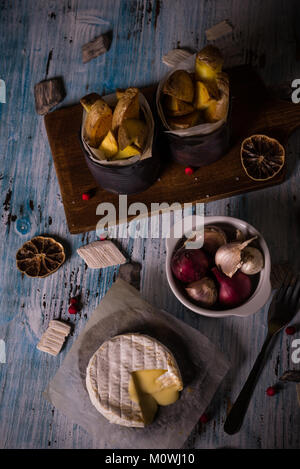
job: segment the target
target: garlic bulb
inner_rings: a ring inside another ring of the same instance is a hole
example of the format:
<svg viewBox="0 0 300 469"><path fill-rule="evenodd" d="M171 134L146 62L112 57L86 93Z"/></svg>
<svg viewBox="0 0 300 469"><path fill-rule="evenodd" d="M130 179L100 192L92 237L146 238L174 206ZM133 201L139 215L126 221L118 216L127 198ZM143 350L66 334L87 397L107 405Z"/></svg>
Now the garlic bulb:
<svg viewBox="0 0 300 469"><path fill-rule="evenodd" d="M241 267L241 271L246 274L250 275L254 275L258 273L263 269L264 265L264 259L262 254L261 251L256 248L252 247L246 247L243 251L242 257L243 261L243 263Z"/></svg>
<svg viewBox="0 0 300 469"><path fill-rule="evenodd" d="M203 247L206 252L214 256L220 246L224 245L227 241L227 237L224 231L220 228L216 226L210 225L205 227L203 231L195 231L192 237L188 238L184 244L186 248L194 248L191 246L189 246L189 243L199 243L199 247ZM204 235L204 241L203 238L203 233Z"/></svg>
<svg viewBox="0 0 300 469"><path fill-rule="evenodd" d="M216 303L218 295L216 286L213 280L209 277L205 277L201 279L191 283L185 289L187 293L191 298L204 306L211 306Z"/></svg>
<svg viewBox="0 0 300 469"><path fill-rule="evenodd" d="M234 242L226 244L220 247L217 251L215 257L215 263L224 274L231 278L243 264L242 256L242 252L253 240L257 238L257 236L248 239L242 243Z"/></svg>
<svg viewBox="0 0 300 469"><path fill-rule="evenodd" d="M205 227L204 232L204 240L203 249L207 252L212 255L215 255L216 251L223 245L227 243L227 237L224 231L218 227L213 225Z"/></svg>

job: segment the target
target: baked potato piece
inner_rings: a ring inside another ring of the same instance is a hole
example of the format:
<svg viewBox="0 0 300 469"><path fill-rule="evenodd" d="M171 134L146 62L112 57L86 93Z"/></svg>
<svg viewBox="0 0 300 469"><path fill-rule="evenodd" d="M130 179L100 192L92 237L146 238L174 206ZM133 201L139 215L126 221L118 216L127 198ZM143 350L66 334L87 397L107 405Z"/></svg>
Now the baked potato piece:
<svg viewBox="0 0 300 469"><path fill-rule="evenodd" d="M209 93L208 88L203 82L199 81L197 81L195 87L195 92L194 105L195 109L202 110L206 109L209 106L213 99L211 97Z"/></svg>
<svg viewBox="0 0 300 469"><path fill-rule="evenodd" d="M147 127L146 123L141 120L135 119L127 119L119 126L118 137L118 142L120 150L124 150L127 147L133 144L140 149L143 149L147 138Z"/></svg>
<svg viewBox="0 0 300 469"><path fill-rule="evenodd" d="M193 112L189 114L184 116L170 117L167 120L168 123L171 129L178 130L186 129L190 127L192 127L199 124L203 122L203 119L202 112L198 110L194 110Z"/></svg>
<svg viewBox="0 0 300 469"><path fill-rule="evenodd" d="M128 146L122 150L119 149L119 150L116 155L112 158L112 160L116 160L125 159L129 158L133 156L140 155L141 153L141 151L133 145L130 145Z"/></svg>
<svg viewBox="0 0 300 469"><path fill-rule="evenodd" d="M116 89L116 96L118 100L122 97L123 97L126 91L125 89Z"/></svg>
<svg viewBox="0 0 300 469"><path fill-rule="evenodd" d="M190 74L184 70L177 70L171 74L165 83L163 87L163 93L174 97L180 100L188 103L192 103L194 98L194 84Z"/></svg>
<svg viewBox="0 0 300 469"><path fill-rule="evenodd" d="M216 77L216 82L221 97L217 100L213 100L205 111L204 113L206 121L211 123L216 122L220 120L225 118L227 114L229 105L229 79L228 75L224 72L219 72Z"/></svg>
<svg viewBox="0 0 300 469"><path fill-rule="evenodd" d="M112 119L113 115L111 109L105 101L99 98L91 107L89 112L87 114L84 127L84 137L88 144L94 148L98 148L101 142L111 128L112 124Z"/></svg>
<svg viewBox="0 0 300 469"><path fill-rule="evenodd" d="M101 96L99 94L93 92L81 98L80 101L81 104L88 113L91 109L91 107L97 100L101 99Z"/></svg>
<svg viewBox="0 0 300 469"><path fill-rule="evenodd" d="M99 150L101 150L107 159L111 159L118 151L119 147L117 142L112 132L110 130L102 141L100 147L99 145Z"/></svg>
<svg viewBox="0 0 300 469"><path fill-rule="evenodd" d="M208 45L198 52L196 56L195 65L195 76L196 80L207 81L216 79L216 74L221 71L223 64L224 60L222 55L220 51L216 46Z"/></svg>
<svg viewBox="0 0 300 469"><path fill-rule="evenodd" d="M113 113L112 124L112 129L116 134L119 127L125 119L138 119L139 117L140 106L139 105L139 90L136 88L128 88L121 96L117 103Z"/></svg>
<svg viewBox="0 0 300 469"><path fill-rule="evenodd" d="M171 116L180 116L188 114L192 112L193 112L194 108L192 104L182 101L170 95L164 95L163 100L163 107L166 115Z"/></svg>

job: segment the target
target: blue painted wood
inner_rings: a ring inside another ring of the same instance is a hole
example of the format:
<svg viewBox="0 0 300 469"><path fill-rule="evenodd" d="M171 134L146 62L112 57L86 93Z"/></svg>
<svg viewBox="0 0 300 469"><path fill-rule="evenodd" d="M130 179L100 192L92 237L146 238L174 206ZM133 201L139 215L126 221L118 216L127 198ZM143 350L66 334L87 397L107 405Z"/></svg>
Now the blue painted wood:
<svg viewBox="0 0 300 469"><path fill-rule="evenodd" d="M235 26L231 41L239 50L239 60L255 65L268 85L300 77L300 66L296 58L299 42L296 22L298 5L296 1L271 0L225 0L221 2L198 0L90 0L86 1L70 0L1 0L0 5L0 78L6 82L6 104L0 104L1 209L0 338L6 345L6 363L0 363L0 448L96 448L97 444L83 429L69 421L43 398L42 392L95 308L112 283L118 269L110 268L99 271L86 270L75 252L79 246L97 238L94 232L73 236L68 233L58 184L42 118L35 113L33 91L34 84L45 78L63 76L68 96L60 106L72 104L89 91L108 93L118 87L149 85L158 80L167 70L160 58L174 47L201 48L205 43L205 30L226 18ZM296 388L292 385L286 386L272 399L266 397L265 388L277 382L281 373L291 366L291 342L293 338L282 334L276 343L256 389L243 428L239 434L229 438L223 431L227 408L237 395L263 342L266 331L267 307L248 319L230 318L216 320L198 316L180 305L168 288L164 266L166 253L164 239L123 239L119 237L118 242L128 257L143 264L141 292L154 305L165 309L207 335L232 361L232 369L222 384L208 410L212 420L206 425L195 429L186 444L186 448L298 448L300 443L300 411L296 399ZM290 139L287 152L289 178L282 186L207 204L204 211L208 215L231 215L247 220L263 233L269 245L274 263L287 258L292 266L299 269L299 170L300 134ZM23 278L15 267L14 257L18 248L34 235L48 233L67 242L70 254L64 266L52 276L44 279ZM52 317L69 321L74 325L74 333L59 356L52 357L35 349L38 340ZM108 53L86 64L81 63L81 46L98 35L113 29L113 42ZM68 313L68 298L77 294L82 296L83 310L72 318Z"/></svg>

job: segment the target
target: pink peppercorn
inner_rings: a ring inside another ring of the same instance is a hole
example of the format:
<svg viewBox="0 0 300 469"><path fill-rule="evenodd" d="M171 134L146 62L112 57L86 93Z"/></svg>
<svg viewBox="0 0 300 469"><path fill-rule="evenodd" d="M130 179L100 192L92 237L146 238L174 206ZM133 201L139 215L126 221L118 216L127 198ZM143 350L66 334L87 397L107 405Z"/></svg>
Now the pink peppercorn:
<svg viewBox="0 0 300 469"><path fill-rule="evenodd" d="M74 297L70 299L70 305L76 305L78 303L78 299Z"/></svg>
<svg viewBox="0 0 300 469"><path fill-rule="evenodd" d="M194 172L193 168L190 167L186 167L185 170L185 174L188 175L192 175Z"/></svg>
<svg viewBox="0 0 300 469"><path fill-rule="evenodd" d="M69 314L76 314L78 311L78 307L74 304L70 306L68 310Z"/></svg>
<svg viewBox="0 0 300 469"><path fill-rule="evenodd" d="M199 420L199 422L204 424L208 422L209 420L209 419L206 413L203 413Z"/></svg>
<svg viewBox="0 0 300 469"><path fill-rule="evenodd" d="M271 386L267 388L266 393L269 396L274 396L276 393L276 391L274 387L272 386Z"/></svg>
<svg viewBox="0 0 300 469"><path fill-rule="evenodd" d="M92 197L91 196L88 192L84 193L82 195L82 200L88 200Z"/></svg>

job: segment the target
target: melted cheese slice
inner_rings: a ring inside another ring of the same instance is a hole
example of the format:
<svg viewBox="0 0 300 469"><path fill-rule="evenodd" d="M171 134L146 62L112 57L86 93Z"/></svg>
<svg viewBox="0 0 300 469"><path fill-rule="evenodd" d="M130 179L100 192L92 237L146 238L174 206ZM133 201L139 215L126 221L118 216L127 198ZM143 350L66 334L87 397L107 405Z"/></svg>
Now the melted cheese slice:
<svg viewBox="0 0 300 469"><path fill-rule="evenodd" d="M132 333L114 337L101 345L91 358L87 367L86 384L91 401L98 411L112 423L132 427L143 427L153 421L159 405L165 406L171 404L177 400L183 387L181 375L174 357L164 345L151 337L142 334Z"/></svg>
<svg viewBox="0 0 300 469"><path fill-rule="evenodd" d="M155 369L153 370L145 370L133 371L129 383L129 395L131 400L139 404L146 424L148 424L152 422L157 411L158 405L165 406L172 404L179 398L179 393L178 388L175 384L162 389L160 382L156 380L168 371L167 370Z"/></svg>

